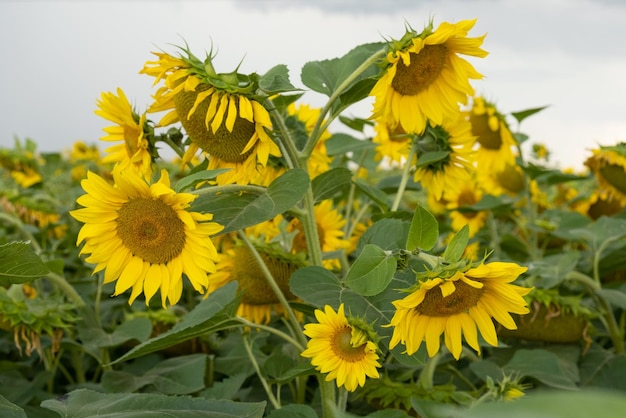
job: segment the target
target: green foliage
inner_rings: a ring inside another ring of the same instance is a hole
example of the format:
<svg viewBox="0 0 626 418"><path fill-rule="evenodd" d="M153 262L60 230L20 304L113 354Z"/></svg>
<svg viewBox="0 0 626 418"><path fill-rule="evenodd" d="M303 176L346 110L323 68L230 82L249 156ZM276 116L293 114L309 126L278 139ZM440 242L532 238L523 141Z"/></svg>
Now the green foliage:
<svg viewBox="0 0 626 418"><path fill-rule="evenodd" d="M28 243L24 242L11 242L0 246L0 285L5 286L16 284L25 283L46 275L49 271L43 261L33 251Z"/></svg>

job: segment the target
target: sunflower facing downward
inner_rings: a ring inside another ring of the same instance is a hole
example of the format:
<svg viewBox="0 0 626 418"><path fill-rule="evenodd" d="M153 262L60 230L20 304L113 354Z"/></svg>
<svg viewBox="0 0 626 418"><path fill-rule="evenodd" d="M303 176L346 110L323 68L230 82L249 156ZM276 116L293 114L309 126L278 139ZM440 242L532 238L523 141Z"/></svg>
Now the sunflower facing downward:
<svg viewBox="0 0 626 418"><path fill-rule="evenodd" d="M311 358L311 364L317 368L321 373L328 373L326 381L336 380L337 387L344 386L347 391L354 391L357 387L365 384L366 377L375 378L380 377L377 368L382 366L378 361L377 346L371 333L366 329L358 324L351 324L350 320L344 315L344 306L342 303L336 313L331 306L326 305L323 311L318 309L314 312L318 323L306 324L304 334L310 338L306 349L300 354L304 357Z"/></svg>
<svg viewBox="0 0 626 418"><path fill-rule="evenodd" d="M445 119L459 113L459 104L465 104L474 91L468 80L483 78L470 63L458 56L460 54L485 58L487 52L480 48L485 37L467 38L468 31L475 25L475 20L465 20L453 24L444 22L433 32L432 21L420 35L409 28L401 40L392 42L391 50L387 55L386 62L388 66L370 93L375 99L372 118L385 123L392 128L400 124L404 132L422 134L429 120L433 125L440 125Z"/></svg>
<svg viewBox="0 0 626 418"><path fill-rule="evenodd" d="M193 144L187 151L187 160L200 149L210 156L208 169L231 168L232 170L217 177L217 183L222 184L237 183L248 184L258 164L265 166L270 155L278 157L282 154L267 132L272 126L269 114L254 94L257 89L256 83L248 77L237 73L217 74L213 68L212 57L208 55L204 63L184 48L185 56L175 57L165 53L155 53L157 60L147 62L141 72L155 77L157 83L164 78L165 85L157 90L154 104L150 107L149 112L170 111L158 122L161 127L180 121Z"/></svg>
<svg viewBox="0 0 626 418"><path fill-rule="evenodd" d="M131 167L139 172L144 178L149 179L152 173L152 153L156 151L151 146L146 134L147 127L146 122L146 114L138 115L133 109L122 89L117 88L117 95L111 92L102 92L100 100L97 101L98 108L95 113L105 119L115 123L115 125L102 129L108 134L100 140L111 142L122 142L106 149L107 154L101 162L105 163L119 163L121 168Z"/></svg>
<svg viewBox="0 0 626 418"><path fill-rule="evenodd" d="M187 211L195 196L188 193L177 193L171 188L168 174L164 169L158 182L149 184L133 170L122 170L117 165L113 171L114 187L90 171L81 184L86 193L77 199L77 203L85 207L69 212L73 217L84 224L78 234L77 245L85 243L79 254L89 254L85 261L96 265L93 273L104 270L104 282L109 283L117 280L114 295L118 295L131 288L130 305L143 291L147 304L159 289L163 306L177 303L181 297L184 273L197 291L203 293L208 286L208 273L215 271L216 250L209 237L224 229L221 225L210 221L213 215Z"/></svg>
<svg viewBox="0 0 626 418"><path fill-rule="evenodd" d="M590 168L595 178L598 185L598 190L606 196L618 202L623 206L626 206L626 143L621 143L614 146L602 146L592 151L593 155L586 160L585 165Z"/></svg>
<svg viewBox="0 0 626 418"><path fill-rule="evenodd" d="M425 340L428 354L432 358L440 349L440 337L443 332L445 345L455 358L459 359L462 349L462 334L473 349L480 352L477 335L477 327L486 342L494 346L499 345L492 318L508 329L518 328L510 313L527 314L529 310L523 297L533 289L509 284L528 269L514 263L500 262L487 263L463 272L458 271L448 278L439 277L420 282L416 290L403 299L393 302L396 311L389 324L394 327L390 345L390 349L401 343L405 345L407 354L414 354Z"/></svg>

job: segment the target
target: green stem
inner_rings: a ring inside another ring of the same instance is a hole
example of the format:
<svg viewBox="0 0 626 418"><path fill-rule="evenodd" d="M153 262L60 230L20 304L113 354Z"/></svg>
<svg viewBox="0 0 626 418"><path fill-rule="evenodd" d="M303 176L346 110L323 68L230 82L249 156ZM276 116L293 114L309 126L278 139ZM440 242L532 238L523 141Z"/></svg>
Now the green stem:
<svg viewBox="0 0 626 418"><path fill-rule="evenodd" d="M302 332L302 328L294 312L282 291L259 253L252 243L242 231L238 232L239 237L243 240L257 262L262 271L264 276L266 279L268 284L275 294L287 314L288 319L302 347L306 346L306 338Z"/></svg>
<svg viewBox="0 0 626 418"><path fill-rule="evenodd" d="M529 253L531 260L536 260L539 258L538 243L538 236L534 226L537 218L537 207L533 201L530 186L530 182L527 175L523 175L524 183L524 190L526 201L527 224L531 227L526 226L525 230L528 235L529 246ZM523 154L521 144L517 144L518 156L520 162L520 166L526 167L526 163Z"/></svg>
<svg viewBox="0 0 626 418"><path fill-rule="evenodd" d="M403 169L400 183L398 187L398 190L391 208L390 211L394 213L398 209L408 182L412 165L413 158L417 151L418 141L414 139L408 155L407 160Z"/></svg>
<svg viewBox="0 0 626 418"><path fill-rule="evenodd" d="M441 353L439 352L433 356L427 359L425 364L420 374L418 381L418 385L422 388L428 391L433 389L434 385L434 375Z"/></svg>
<svg viewBox="0 0 626 418"><path fill-rule="evenodd" d="M306 159L312 152L324 131L324 128L329 125L334 117L330 118L325 122L326 116L336 101L354 81L358 77L372 65L374 65L380 58L386 54L386 48L383 48L372 55L354 70L334 91L320 112L320 114L313 128L306 144L302 152L302 154Z"/></svg>
<svg viewBox="0 0 626 418"><path fill-rule="evenodd" d="M77 308L82 308L86 306L85 302L82 298L76 291L71 284L67 282L65 278L53 272L48 272L45 277L55 284L59 288L65 293L67 297L73 301Z"/></svg>
<svg viewBox="0 0 626 418"><path fill-rule="evenodd" d="M319 384L320 393L320 397L322 402L322 418L331 418L335 417L336 407L336 395L335 386L332 381L326 381L325 377L326 376L318 373L317 376Z"/></svg>
<svg viewBox="0 0 626 418"><path fill-rule="evenodd" d="M313 188L309 187L303 199L304 213L299 218L304 230L307 247L311 264L318 266L322 266L322 253L314 208L314 199L312 189Z"/></svg>
<svg viewBox="0 0 626 418"><path fill-rule="evenodd" d="M276 108L271 100L267 99L264 104L264 105L273 117L274 125L276 125L281 134L279 136L279 144L283 152L283 156L290 168L296 168L301 167L298 155L298 151L292 138L289 130L286 126L283 118Z"/></svg>
<svg viewBox="0 0 626 418"><path fill-rule="evenodd" d="M270 401L275 409L280 409L281 405L280 404L272 392L271 388L262 374L258 363L256 359L246 336L242 334L242 339L244 347L252 364L263 387Z"/></svg>
<svg viewBox="0 0 626 418"><path fill-rule="evenodd" d="M17 227L20 231L26 238L29 242L29 244L33 247L33 251L37 254L39 254L42 252L42 248L35 238L29 231L24 228L24 223L16 216L5 213L0 213L0 220L3 219Z"/></svg>
<svg viewBox="0 0 626 418"><path fill-rule="evenodd" d="M348 391L344 388L338 388L338 393L337 406L338 410L342 412L346 411L348 396Z"/></svg>
<svg viewBox="0 0 626 418"><path fill-rule="evenodd" d="M287 334L273 327L268 326L261 324L254 323L242 317L236 317L235 319L251 329L254 328L266 331L275 335L281 338L287 342L293 345L298 351L302 351L306 348L302 344Z"/></svg>
<svg viewBox="0 0 626 418"><path fill-rule="evenodd" d="M239 185L233 184L231 185L225 185L215 186L192 190L189 193L200 196L203 195L215 195L229 193L244 193L246 192L260 194L265 193L267 189L264 187L252 185Z"/></svg>
<svg viewBox="0 0 626 418"><path fill-rule="evenodd" d="M166 143L178 156L182 158L184 156L184 152L181 147L180 147L171 140L167 134L163 134L159 136L159 140Z"/></svg>
<svg viewBox="0 0 626 418"><path fill-rule="evenodd" d="M499 260L501 251L500 246L500 237L498 231L498 227L493 214L492 211L487 211L487 221L488 229L490 237L490 242L489 246L493 251L493 255L494 259Z"/></svg>

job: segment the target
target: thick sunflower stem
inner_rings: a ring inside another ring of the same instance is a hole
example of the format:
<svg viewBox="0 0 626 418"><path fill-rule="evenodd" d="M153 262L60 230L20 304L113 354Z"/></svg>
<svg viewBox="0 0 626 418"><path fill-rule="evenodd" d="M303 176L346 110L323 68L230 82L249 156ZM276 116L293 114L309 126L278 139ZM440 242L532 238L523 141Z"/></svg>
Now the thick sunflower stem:
<svg viewBox="0 0 626 418"><path fill-rule="evenodd" d="M401 201L409 179L412 163L413 158L416 154L418 145L417 144L417 140L413 140L404 168L403 168L401 180L394 201L390 210L392 213L398 210Z"/></svg>
<svg viewBox="0 0 626 418"><path fill-rule="evenodd" d="M296 335L296 337L302 347L306 346L307 342L302 330L302 328L294 312L282 291L281 290L272 274L259 253L252 243L247 237L243 231L239 231L238 235L243 240L255 259L262 271L265 278L281 304L287 315L288 320Z"/></svg>
<svg viewBox="0 0 626 418"><path fill-rule="evenodd" d="M298 158L298 151L295 146L295 144L288 129L285 124L284 119L278 111L271 100L267 99L264 104L265 108L269 111L273 118L274 123L278 128L281 134L279 137L279 145L283 153L283 155L287 163L290 168L298 168L302 167L300 160Z"/></svg>
<svg viewBox="0 0 626 418"><path fill-rule="evenodd" d="M313 265L322 266L322 252L314 209L314 195L310 186L303 199L304 209L304 214L299 218L303 226L310 260Z"/></svg>
<svg viewBox="0 0 626 418"><path fill-rule="evenodd" d="M326 381L325 377L326 376L318 373L317 377L319 384L320 394L322 410L322 418L333 418L337 415L335 413L337 408L336 403L336 396L335 385L330 381Z"/></svg>
<svg viewBox="0 0 626 418"><path fill-rule="evenodd" d="M434 385L433 381L434 379L434 374L438 364L439 359L441 355L439 352L432 357L428 358L420 374L418 381L418 385L422 388L429 391L433 389Z"/></svg>
<svg viewBox="0 0 626 418"><path fill-rule="evenodd" d="M320 112L320 115L313 128L306 144L301 154L306 158L311 154L325 129L337 115L332 115L326 121L326 116L332 108L336 101L352 84L357 78L373 65L377 63L387 52L386 48L382 48L373 54L353 71L334 91Z"/></svg>
<svg viewBox="0 0 626 418"><path fill-rule="evenodd" d="M82 308L86 306L85 302L82 298L76 291L72 285L63 277L53 272L49 272L45 277L55 284L59 288L63 291L68 298L75 304L77 308Z"/></svg>

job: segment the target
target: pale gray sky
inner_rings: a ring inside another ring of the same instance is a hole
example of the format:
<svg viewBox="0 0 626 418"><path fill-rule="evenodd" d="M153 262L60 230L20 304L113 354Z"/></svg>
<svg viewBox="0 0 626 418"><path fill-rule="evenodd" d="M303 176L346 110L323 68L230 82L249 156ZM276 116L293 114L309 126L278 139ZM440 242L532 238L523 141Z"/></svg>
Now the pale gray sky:
<svg viewBox="0 0 626 418"><path fill-rule="evenodd" d="M491 53L484 59L470 60L486 78L474 84L478 92L495 102L504 113L550 104L548 109L524 122L522 130L531 135L531 141L545 143L554 153L554 160L564 166L581 166L591 147L626 141L626 50L626 2L603 0L468 0L386 1L354 0L339 2L330 0L294 1L211 0L207 1L77 1L30 1L0 0L0 146L11 147L14 137L35 139L42 151L67 150L76 139L97 144L107 123L93 113L100 93L121 87L140 111L150 104L152 78L138 73L145 61L152 58L150 52L159 48L174 52L170 44L181 44L183 37L198 56L211 48L211 41L218 52L216 63L218 71L231 71L243 57L242 71L262 73L277 64L288 64L293 84L302 86L299 76L302 65L308 61L338 57L360 43L381 41L382 37L401 37L405 22L420 30L432 15L436 22L479 18L470 36L488 34L483 47ZM366 117L371 105L366 103L351 110L354 115ZM314 105L322 104L320 96L308 92L303 98Z"/></svg>

